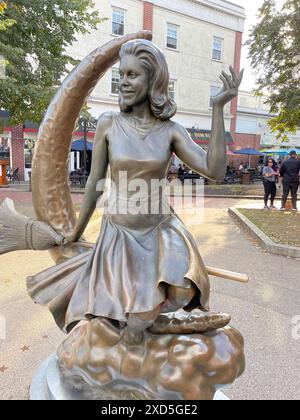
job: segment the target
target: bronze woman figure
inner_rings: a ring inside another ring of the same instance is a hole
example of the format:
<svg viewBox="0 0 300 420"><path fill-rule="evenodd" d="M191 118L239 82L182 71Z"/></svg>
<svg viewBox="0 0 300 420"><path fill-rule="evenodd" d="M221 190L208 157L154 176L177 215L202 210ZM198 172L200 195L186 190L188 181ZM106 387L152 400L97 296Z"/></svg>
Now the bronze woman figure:
<svg viewBox="0 0 300 420"><path fill-rule="evenodd" d="M244 342L240 333L229 325L230 315L208 313L210 288L208 274L247 283L247 276L204 266L195 241L169 204L163 191L173 153L192 169L208 178L222 180L225 173L226 152L223 111L225 104L237 95L243 73L237 76L231 67L231 76L222 72L223 89L214 100L212 135L208 154L194 143L184 128L170 119L176 114L176 104L168 96L169 74L164 54L150 41L153 37L147 30L114 39L92 52L67 76L51 102L40 128L34 155L32 174L33 206L37 216L36 221L16 212L12 200L6 199L0 206L0 254L22 249L48 250L57 265L27 280L28 291L36 303L48 306L58 326L69 334L53 356L44 362L31 383L31 399L71 400L86 399L185 399L194 400L213 399L218 389L235 381L245 370ZM80 110L95 85L120 57L120 113L106 113L100 117L95 138L92 167L78 221L74 210L68 180L68 161L72 136ZM95 245L85 242L82 235L103 193L103 183L110 168L112 190L102 220L100 235Z"/></svg>
<svg viewBox="0 0 300 420"><path fill-rule="evenodd" d="M219 95L214 98L212 134L208 153L192 141L186 130L179 124L170 120L176 114L176 103L168 96L169 74L167 63L163 54L152 42L145 40L134 40L123 45L120 55L120 91L119 95L120 113L105 113L99 119L95 139L91 173L88 180L80 214L73 233L65 239L69 243L76 242L82 235L102 193L96 185L105 178L109 165L112 180L118 189L111 199L109 209L118 208L126 202L126 208L134 193L123 189L125 175L128 182L143 181L149 188L143 200L150 205L158 199L160 211L153 214L149 211L136 214L108 211L103 217L100 235L92 253L77 256L28 279L28 289L35 302L49 306L58 325L66 331L70 331L79 321L102 317L118 322L122 328L125 324L123 339L130 344L142 343L144 330L150 327L160 313L176 311L181 308L191 312L195 307L208 312L210 286L207 273L194 240L184 225L171 208L166 212L165 198L160 191L151 189L154 180L160 181L166 178L173 152L194 171L210 179L223 180L225 175L226 161L225 131L223 113L224 106L236 96L242 79L242 72L238 77L231 68L231 77L223 72L221 78L224 85Z"/></svg>

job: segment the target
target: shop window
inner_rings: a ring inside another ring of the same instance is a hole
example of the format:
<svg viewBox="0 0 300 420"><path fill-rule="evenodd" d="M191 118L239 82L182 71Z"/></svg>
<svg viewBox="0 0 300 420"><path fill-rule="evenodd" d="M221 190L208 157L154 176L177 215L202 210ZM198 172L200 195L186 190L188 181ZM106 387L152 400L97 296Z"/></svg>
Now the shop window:
<svg viewBox="0 0 300 420"><path fill-rule="evenodd" d="M5 160L9 160L10 158L10 154L9 139L7 138L1 138L0 136L0 161L1 159Z"/></svg>
<svg viewBox="0 0 300 420"><path fill-rule="evenodd" d="M25 139L25 167L26 169L30 169L32 166L32 161L34 152L35 140L33 139Z"/></svg>

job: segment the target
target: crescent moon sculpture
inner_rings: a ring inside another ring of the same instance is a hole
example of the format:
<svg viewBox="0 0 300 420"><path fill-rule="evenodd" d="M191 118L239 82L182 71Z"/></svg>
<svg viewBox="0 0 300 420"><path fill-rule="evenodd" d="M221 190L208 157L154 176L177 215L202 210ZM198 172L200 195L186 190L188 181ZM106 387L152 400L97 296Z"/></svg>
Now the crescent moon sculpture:
<svg viewBox="0 0 300 420"><path fill-rule="evenodd" d="M104 75L109 68L117 62L122 45L131 40L138 39L153 39L150 31L142 31L137 33L127 35L113 40L91 52L67 77L62 84L49 106L39 131L32 166L32 189L33 205L38 220L46 223L62 236L66 236L72 232L76 222L76 216L73 206L69 184L68 162L73 132L80 112L87 98L98 82ZM82 252L86 252L88 247L81 247L76 244L52 248L49 252L56 263Z"/></svg>

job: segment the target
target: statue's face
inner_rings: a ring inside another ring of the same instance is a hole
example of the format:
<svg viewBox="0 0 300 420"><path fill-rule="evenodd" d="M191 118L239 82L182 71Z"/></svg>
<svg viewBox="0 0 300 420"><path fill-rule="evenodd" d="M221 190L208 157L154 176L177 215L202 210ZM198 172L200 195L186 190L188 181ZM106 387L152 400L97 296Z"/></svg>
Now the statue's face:
<svg viewBox="0 0 300 420"><path fill-rule="evenodd" d="M123 106L128 107L132 107L137 106L142 104L148 100L149 80L148 74L142 66L140 62L137 58L133 56L127 55L122 58L120 65L120 102Z"/></svg>

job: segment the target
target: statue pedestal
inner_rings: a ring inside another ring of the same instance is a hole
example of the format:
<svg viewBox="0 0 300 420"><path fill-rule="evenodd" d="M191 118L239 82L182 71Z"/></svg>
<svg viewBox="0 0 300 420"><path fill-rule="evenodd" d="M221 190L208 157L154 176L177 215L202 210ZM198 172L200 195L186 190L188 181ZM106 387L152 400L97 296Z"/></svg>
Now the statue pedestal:
<svg viewBox="0 0 300 420"><path fill-rule="evenodd" d="M72 331L58 349L57 354L44 363L34 378L31 388L31 399L66 400L139 400L157 401L170 400L176 401L225 399L225 396L216 392L230 385L243 373L245 368L244 343L242 336L238 331L230 327L221 328L208 333L172 334L155 334L147 330L142 345L127 345L122 338L124 332L107 320L98 318L81 325Z"/></svg>
<svg viewBox="0 0 300 420"><path fill-rule="evenodd" d="M58 359L56 355L53 355L41 365L39 369L34 376L30 388L30 400L35 401L58 400L56 401L75 400L90 400L95 399L101 401L101 400L106 401L115 400L119 399L114 392L114 394L105 391L94 399L92 395L87 393L89 387L85 384L82 384L81 390L69 384L63 376L58 364ZM217 391L213 400L222 400L227 401L230 399L221 392ZM86 385L86 390L82 389ZM123 394L123 400L125 399Z"/></svg>

